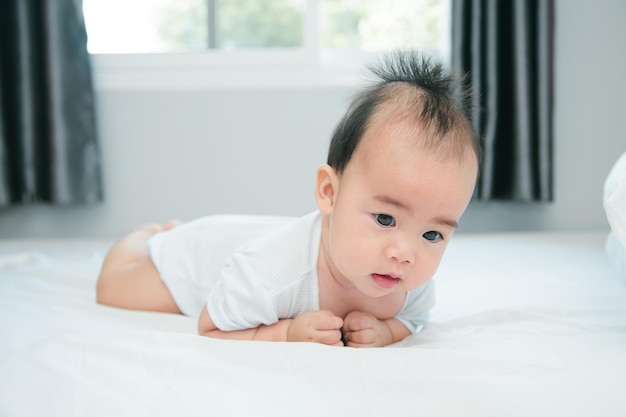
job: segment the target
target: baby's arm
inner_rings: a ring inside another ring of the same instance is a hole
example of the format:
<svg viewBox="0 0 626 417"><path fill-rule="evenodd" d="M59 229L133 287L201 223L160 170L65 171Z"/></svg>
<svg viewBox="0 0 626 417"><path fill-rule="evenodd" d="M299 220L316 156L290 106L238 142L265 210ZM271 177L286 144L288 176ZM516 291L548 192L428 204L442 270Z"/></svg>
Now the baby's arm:
<svg viewBox="0 0 626 417"><path fill-rule="evenodd" d="M272 325L262 325L256 328L232 331L221 331L212 321L205 306L202 311L198 323L198 330L200 335L217 338L240 340L287 341L315 342L329 345L344 346L341 337L341 328L343 324L343 320L328 311L311 311L303 314L294 319L283 319Z"/></svg>
<svg viewBox="0 0 626 417"><path fill-rule="evenodd" d="M411 331L401 322L394 318L383 320L379 320L372 314L360 311L353 311L348 314L344 320L343 331L347 346L354 347L379 347L398 342L410 335Z"/></svg>

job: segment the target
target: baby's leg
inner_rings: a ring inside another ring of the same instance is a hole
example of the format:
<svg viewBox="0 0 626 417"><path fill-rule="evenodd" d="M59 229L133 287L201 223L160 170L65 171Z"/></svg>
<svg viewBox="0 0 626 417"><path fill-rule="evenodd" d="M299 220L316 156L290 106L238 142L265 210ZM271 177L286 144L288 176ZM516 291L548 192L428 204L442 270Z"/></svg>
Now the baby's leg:
<svg viewBox="0 0 626 417"><path fill-rule="evenodd" d="M157 270L148 253L147 241L154 233L173 227L177 223L171 222L163 226L157 225L150 225L137 228L113 245L104 260L102 268L97 284L97 303L129 309L175 313L181 313L168 289L161 279Z"/></svg>

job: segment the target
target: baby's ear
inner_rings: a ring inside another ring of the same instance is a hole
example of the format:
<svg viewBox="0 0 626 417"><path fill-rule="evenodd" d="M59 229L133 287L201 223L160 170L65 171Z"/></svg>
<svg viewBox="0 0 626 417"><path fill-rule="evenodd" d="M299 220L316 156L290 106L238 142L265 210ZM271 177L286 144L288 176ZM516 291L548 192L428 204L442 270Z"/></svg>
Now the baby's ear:
<svg viewBox="0 0 626 417"><path fill-rule="evenodd" d="M333 209L338 189L338 177L335 170L327 164L323 164L318 168L316 182L315 191L318 208L322 214L329 214Z"/></svg>

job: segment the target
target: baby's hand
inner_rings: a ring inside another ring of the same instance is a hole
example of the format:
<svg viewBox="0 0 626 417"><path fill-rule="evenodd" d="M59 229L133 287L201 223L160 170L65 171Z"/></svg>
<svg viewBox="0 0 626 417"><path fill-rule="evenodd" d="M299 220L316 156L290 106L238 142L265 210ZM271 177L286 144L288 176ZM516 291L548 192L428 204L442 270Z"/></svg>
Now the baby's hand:
<svg viewBox="0 0 626 417"><path fill-rule="evenodd" d="M343 331L347 346L354 347L379 347L388 345L392 342L393 336L390 329L385 322L378 319L369 313L358 311L352 311L344 319Z"/></svg>
<svg viewBox="0 0 626 417"><path fill-rule="evenodd" d="M324 310L319 311L311 311L304 313L291 321L287 333L287 340L290 341L316 342L328 345L343 346L341 330L344 321L339 317L335 316L332 312Z"/></svg>

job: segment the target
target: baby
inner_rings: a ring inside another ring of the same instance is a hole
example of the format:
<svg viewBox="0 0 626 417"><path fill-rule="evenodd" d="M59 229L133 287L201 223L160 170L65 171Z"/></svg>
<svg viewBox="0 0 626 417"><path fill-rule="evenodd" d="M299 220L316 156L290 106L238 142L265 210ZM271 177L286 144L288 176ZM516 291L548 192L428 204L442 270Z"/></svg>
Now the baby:
<svg viewBox="0 0 626 417"><path fill-rule="evenodd" d="M126 308L177 313L198 317L199 334L218 338L275 341L306 341L338 346L365 347L386 346L421 330L434 303L433 276L462 215L471 199L477 176L480 150L475 134L455 94L459 87L443 68L415 52L396 52L371 70L380 80L357 96L333 133L327 161L316 172L315 196L318 210L301 218L231 215L209 216L184 224L149 225L136 229L115 243L105 258L97 286L98 303Z"/></svg>

